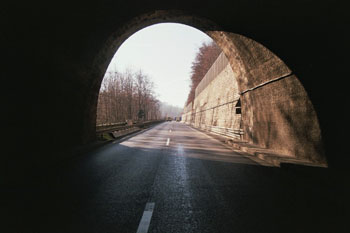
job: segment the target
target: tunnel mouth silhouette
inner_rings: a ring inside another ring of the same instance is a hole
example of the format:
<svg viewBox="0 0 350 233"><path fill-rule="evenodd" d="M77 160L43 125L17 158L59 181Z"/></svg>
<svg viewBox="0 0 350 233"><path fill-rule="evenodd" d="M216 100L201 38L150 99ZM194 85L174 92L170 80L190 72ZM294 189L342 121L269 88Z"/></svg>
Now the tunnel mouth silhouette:
<svg viewBox="0 0 350 233"><path fill-rule="evenodd" d="M327 167L327 162L323 147L321 132L317 115L305 89L291 69L276 55L261 44L242 35L222 30L220 26L207 19L178 11L156 11L136 17L111 34L95 59L90 73L95 77L90 92L92 97L87 104L89 108L84 128L86 137L82 141L89 141L94 140L96 129L96 114L98 94L104 74L112 58L119 47L128 37L145 27L160 23L178 23L190 26L199 30L210 36L221 49L228 60L237 81L240 98L240 109L242 117L242 123L243 137L241 141L228 141L233 147L251 154L257 157L279 165L283 163L293 163L314 166Z"/></svg>

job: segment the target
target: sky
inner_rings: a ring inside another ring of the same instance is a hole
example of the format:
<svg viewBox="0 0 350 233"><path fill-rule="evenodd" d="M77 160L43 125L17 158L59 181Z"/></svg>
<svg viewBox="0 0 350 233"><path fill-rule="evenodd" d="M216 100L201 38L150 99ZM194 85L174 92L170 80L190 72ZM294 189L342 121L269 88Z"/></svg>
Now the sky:
<svg viewBox="0 0 350 233"><path fill-rule="evenodd" d="M155 85L155 92L159 100L166 103L183 108L189 92L191 65L199 48L203 42L210 42L211 38L201 31L187 25L171 23L162 23L147 27L135 33L126 40L119 48L113 58L106 72L117 70L123 73L127 68L136 71L140 69L151 78Z"/></svg>

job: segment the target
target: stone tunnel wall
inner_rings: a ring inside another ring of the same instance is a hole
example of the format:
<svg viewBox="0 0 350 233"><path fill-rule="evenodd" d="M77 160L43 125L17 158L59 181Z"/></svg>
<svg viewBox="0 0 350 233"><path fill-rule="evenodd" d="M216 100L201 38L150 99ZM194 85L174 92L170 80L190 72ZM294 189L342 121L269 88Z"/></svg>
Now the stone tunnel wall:
<svg viewBox="0 0 350 233"><path fill-rule="evenodd" d="M216 42L220 43L225 40L229 41L230 46L224 46L224 52L228 56L240 89L242 108L242 127L244 131L244 140L253 145L265 149L269 149L275 154L285 157L285 156L308 161L319 164L326 164L321 138L321 134L317 117L312 104L307 93L297 77L287 66L282 60L262 45L250 39L236 34L228 33Z"/></svg>
<svg viewBox="0 0 350 233"><path fill-rule="evenodd" d="M197 87L196 90L196 96L194 100L194 104L191 103L184 108L184 113L181 117L185 123L193 125L194 127L221 134L225 136L240 138L239 134L233 134L233 130L239 130L241 125L241 114L236 114L236 105L240 96L236 79L227 59L223 53L221 53L208 72Z"/></svg>

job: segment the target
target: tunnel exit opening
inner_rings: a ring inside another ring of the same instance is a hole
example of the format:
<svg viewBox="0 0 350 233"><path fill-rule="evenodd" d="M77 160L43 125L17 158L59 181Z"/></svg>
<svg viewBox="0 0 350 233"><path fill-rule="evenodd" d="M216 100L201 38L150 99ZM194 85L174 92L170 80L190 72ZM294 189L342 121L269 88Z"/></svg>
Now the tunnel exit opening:
<svg viewBox="0 0 350 233"><path fill-rule="evenodd" d="M240 135L238 140L228 138L227 142L234 148L256 157L270 162L278 166L282 163L294 163L313 166L328 167L322 144L321 131L314 108L304 88L298 79L284 62L264 46L255 41L244 36L226 31L209 20L175 11L156 11L136 18L132 20L120 30L112 34L97 58L94 65L96 74L100 74L96 80L95 93L99 90L104 73L115 52L128 37L145 27L159 23L169 22L185 24L198 29L209 35L222 50L229 66L228 71L234 79L237 86L237 98L232 100L232 106L227 108L236 115L240 115L239 128L231 128L238 131ZM181 121L199 128L214 131L221 119L217 118L224 111L214 107L206 108L205 96L185 106ZM223 89L218 84L211 87L218 93L222 93ZM96 113L97 97L94 106L94 112ZM91 122L96 123L96 114ZM217 99L217 106L221 103L221 99ZM222 87L228 87L223 80Z"/></svg>

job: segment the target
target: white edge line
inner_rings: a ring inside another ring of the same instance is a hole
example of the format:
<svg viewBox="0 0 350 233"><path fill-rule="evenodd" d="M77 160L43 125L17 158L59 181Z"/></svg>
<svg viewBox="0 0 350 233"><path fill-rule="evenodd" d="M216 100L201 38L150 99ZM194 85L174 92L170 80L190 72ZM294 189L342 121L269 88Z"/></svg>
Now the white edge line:
<svg viewBox="0 0 350 233"><path fill-rule="evenodd" d="M141 219L136 233L147 233L149 228L149 227L153 212L155 203L153 202L148 202L146 205L143 215Z"/></svg>

